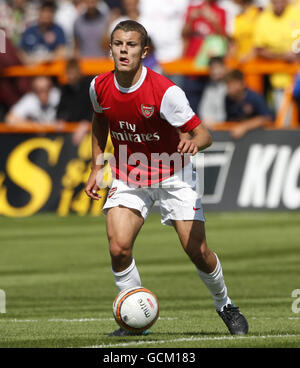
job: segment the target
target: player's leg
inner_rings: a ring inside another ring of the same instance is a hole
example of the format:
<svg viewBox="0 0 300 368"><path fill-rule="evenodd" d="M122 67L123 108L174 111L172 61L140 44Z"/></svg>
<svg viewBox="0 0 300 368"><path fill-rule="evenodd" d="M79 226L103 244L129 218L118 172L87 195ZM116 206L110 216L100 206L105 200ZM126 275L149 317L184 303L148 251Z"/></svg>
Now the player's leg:
<svg viewBox="0 0 300 368"><path fill-rule="evenodd" d="M141 286L141 281L132 253L134 242L139 231L144 223L144 219L138 210L128 208L121 205L107 209L107 220L106 222L107 234L109 242L109 249L111 257L112 271L115 281L119 291L137 286ZM110 334L110 336L129 336L135 334L122 328L119 328ZM147 330L137 334L139 335L146 335L150 332Z"/></svg>
<svg viewBox="0 0 300 368"><path fill-rule="evenodd" d="M183 248L192 261L195 265L199 276L207 287L214 301L215 306L218 313L225 323L231 334L246 334L248 331L248 324L246 318L240 313L239 308L234 305L228 296L221 265L217 255L208 248L205 235L205 225L203 221L191 220L173 220L172 222L177 232Z"/></svg>
<svg viewBox="0 0 300 368"><path fill-rule="evenodd" d="M109 242L109 249L111 257L112 271L115 278L116 285L120 291L130 287L139 286L141 282L132 254L132 250L135 239L153 203L153 201L147 192L141 188L130 187L124 182L115 179L108 194L107 199L103 207L103 211L107 216L106 220L107 228L107 234Z"/></svg>
<svg viewBox="0 0 300 368"><path fill-rule="evenodd" d="M203 221L187 220L172 220L173 225L176 230L183 248L191 260L195 265L199 276L208 288L214 301L217 310L221 310L226 304L230 304L230 299L227 294L227 289L225 284L221 266L218 258L214 252L208 248L205 233L205 225Z"/></svg>
<svg viewBox="0 0 300 368"><path fill-rule="evenodd" d="M207 245L205 233L205 227L204 222L200 221L188 220L176 220L172 222L179 237L181 243L185 251L196 266L199 269L204 272L209 273L213 272L217 264L217 258L214 252L209 249Z"/></svg>
<svg viewBox="0 0 300 368"><path fill-rule="evenodd" d="M112 270L115 280L116 285L120 291L132 287L141 285L140 277L132 255L132 251L135 239L144 222L144 220L139 211L121 206L108 208L106 222L107 234L109 242L109 250L111 258Z"/></svg>

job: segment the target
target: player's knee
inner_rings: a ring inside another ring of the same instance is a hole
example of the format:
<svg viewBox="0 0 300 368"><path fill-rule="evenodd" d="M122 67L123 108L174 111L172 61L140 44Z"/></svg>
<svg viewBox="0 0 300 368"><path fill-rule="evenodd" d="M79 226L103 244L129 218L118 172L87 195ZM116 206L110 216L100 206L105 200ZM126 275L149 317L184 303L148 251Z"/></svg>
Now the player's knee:
<svg viewBox="0 0 300 368"><path fill-rule="evenodd" d="M110 254L112 259L121 263L128 259L130 256L131 258L131 247L125 242L121 240L117 240L115 239L110 241L110 249L109 247Z"/></svg>

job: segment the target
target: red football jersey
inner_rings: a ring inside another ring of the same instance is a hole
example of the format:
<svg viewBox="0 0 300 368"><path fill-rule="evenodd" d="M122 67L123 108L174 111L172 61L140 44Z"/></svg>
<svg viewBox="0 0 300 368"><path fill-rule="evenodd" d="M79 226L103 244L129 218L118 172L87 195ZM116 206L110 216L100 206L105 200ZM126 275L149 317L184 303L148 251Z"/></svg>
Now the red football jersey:
<svg viewBox="0 0 300 368"><path fill-rule="evenodd" d="M200 15L191 21L191 30L192 34L189 38L187 48L185 54L186 57L195 57L199 51L202 45L205 38L210 35L217 34L215 27L206 17ZM186 15L186 23L189 23L191 17L191 13L198 9L208 8L209 6L211 12L214 13L214 16L219 22L224 35L225 34L226 26L226 13L224 9L220 7L215 3L209 4L205 3L194 5L190 5L187 10Z"/></svg>
<svg viewBox="0 0 300 368"><path fill-rule="evenodd" d="M139 186L151 186L169 177L188 162L189 158L184 163L177 150L179 139L178 128L183 132L189 132L201 122L192 110L183 91L168 79L148 68L143 67L140 79L135 85L129 88L124 88L118 84L113 71L96 76L91 83L90 94L94 112L98 114L103 114L109 123L111 137L114 148L115 163L111 163L111 167L117 179ZM179 155L180 167L176 166ZM172 159L176 160L176 165Z"/></svg>

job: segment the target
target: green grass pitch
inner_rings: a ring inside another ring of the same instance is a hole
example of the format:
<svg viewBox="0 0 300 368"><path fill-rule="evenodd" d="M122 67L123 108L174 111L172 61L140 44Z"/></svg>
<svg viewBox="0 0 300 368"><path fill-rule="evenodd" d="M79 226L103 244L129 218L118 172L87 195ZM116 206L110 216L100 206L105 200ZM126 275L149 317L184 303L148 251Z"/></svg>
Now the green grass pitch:
<svg viewBox="0 0 300 368"><path fill-rule="evenodd" d="M112 315L112 302L117 293L112 277L106 237L104 216L96 217L84 217L72 216L61 218L51 214L36 215L30 218L18 219L0 218L0 288L6 293L6 313L0 314L0 347L160 347L183 348L212 347L300 347L300 313L293 312L292 305L297 305L297 300L291 296L294 289L300 289L300 212L286 213L207 213L207 237L209 246L219 255L230 296L249 320L250 332L246 337L232 337L214 309L211 297L197 275L193 266L181 248L175 232L171 227L161 226L159 214L150 214L135 244L134 254L144 286L150 289L158 296L160 303L160 318L151 329L151 334L144 337L111 338L107 335L117 327Z"/></svg>

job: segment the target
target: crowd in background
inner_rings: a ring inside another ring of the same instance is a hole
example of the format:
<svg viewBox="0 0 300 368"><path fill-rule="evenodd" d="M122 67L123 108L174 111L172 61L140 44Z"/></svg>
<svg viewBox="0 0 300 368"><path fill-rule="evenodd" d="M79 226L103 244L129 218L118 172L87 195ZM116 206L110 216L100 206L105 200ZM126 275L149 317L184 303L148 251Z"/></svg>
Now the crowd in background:
<svg viewBox="0 0 300 368"><path fill-rule="evenodd" d="M81 122L77 140L85 133L91 116L88 94L89 79L81 74L78 60L85 58L109 57L110 33L118 22L128 19L136 20L144 25L150 36L150 52L144 64L162 74L161 63L174 61L183 57L192 58L196 66L209 66L209 77L166 75L184 89L192 107L210 128L224 121L243 121L231 133L236 138L242 137L250 130L258 128L274 118L282 101L284 89L294 83L288 73L275 73L266 78L264 95L247 88L240 70L227 70L224 59L230 57L242 63L258 57L270 60L297 61L299 56L297 41L300 35L300 0L294 0L130 0L6 0L0 0L0 28L6 32L6 53L0 53L0 70L11 65L32 65L36 63L54 61L62 58L68 60L66 72L67 84L61 85L46 76L35 77L31 82L26 78L0 78L0 120L10 124L35 121L46 123L66 121L76 121ZM294 99L300 101L300 78L295 79Z"/></svg>

